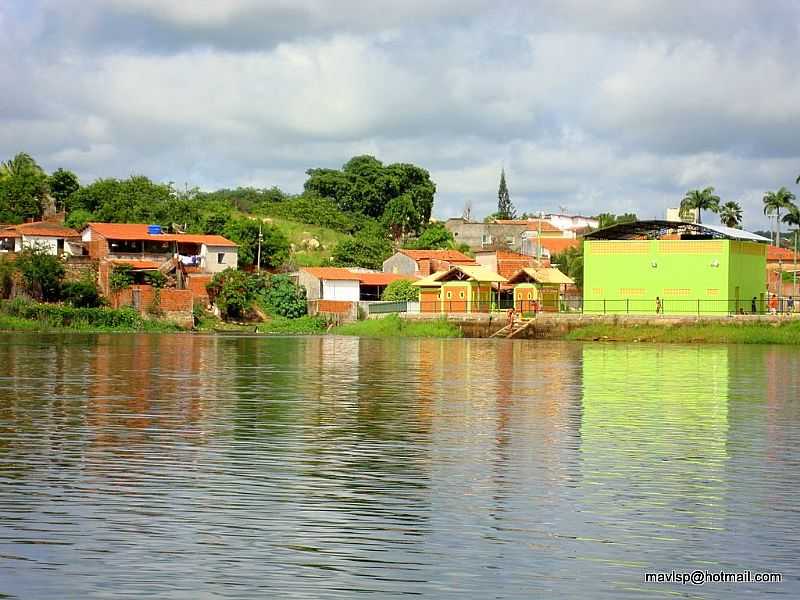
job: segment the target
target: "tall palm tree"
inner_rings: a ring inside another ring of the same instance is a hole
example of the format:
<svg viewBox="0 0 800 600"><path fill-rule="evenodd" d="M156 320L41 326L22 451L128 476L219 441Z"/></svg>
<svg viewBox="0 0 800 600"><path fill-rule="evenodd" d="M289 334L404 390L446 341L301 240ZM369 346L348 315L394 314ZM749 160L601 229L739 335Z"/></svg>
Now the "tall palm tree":
<svg viewBox="0 0 800 600"><path fill-rule="evenodd" d="M713 187L708 187L702 190L689 190L681 201L680 210L680 216L684 218L690 215L694 210L698 209L698 223L701 223L701 217L702 211L719 212L719 206L720 200L719 196L715 195Z"/></svg>
<svg viewBox="0 0 800 600"><path fill-rule="evenodd" d="M774 192L768 192L763 196L764 214L771 216L774 214L776 218L776 234L774 242L776 246L780 246L780 234L781 210L791 211L791 207L795 207L794 202L796 198L794 194L790 192L787 188L783 187Z"/></svg>
<svg viewBox="0 0 800 600"><path fill-rule="evenodd" d="M34 170L38 172L43 172L41 168L29 154L25 153L19 153L11 159L0 163L0 179L1 179L7 176L18 175L30 169Z"/></svg>
<svg viewBox="0 0 800 600"><path fill-rule="evenodd" d="M722 205L719 210L720 220L726 227L736 228L740 226L742 221L742 208L737 202L729 201Z"/></svg>

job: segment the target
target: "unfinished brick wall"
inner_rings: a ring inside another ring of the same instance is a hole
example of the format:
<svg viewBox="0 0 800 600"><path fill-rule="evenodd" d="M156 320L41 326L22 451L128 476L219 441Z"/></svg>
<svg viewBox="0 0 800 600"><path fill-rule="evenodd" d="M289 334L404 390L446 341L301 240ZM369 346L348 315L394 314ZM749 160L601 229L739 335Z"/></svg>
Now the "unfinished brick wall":
<svg viewBox="0 0 800 600"><path fill-rule="evenodd" d="M196 300L205 304L208 304L209 300L208 294L206 286L212 279L213 275L201 274L191 274L187 276L187 288L191 290Z"/></svg>
<svg viewBox="0 0 800 600"><path fill-rule="evenodd" d="M65 281L78 281L97 278L98 270L98 266L97 262L90 259L84 260L82 256L68 259L65 265Z"/></svg>

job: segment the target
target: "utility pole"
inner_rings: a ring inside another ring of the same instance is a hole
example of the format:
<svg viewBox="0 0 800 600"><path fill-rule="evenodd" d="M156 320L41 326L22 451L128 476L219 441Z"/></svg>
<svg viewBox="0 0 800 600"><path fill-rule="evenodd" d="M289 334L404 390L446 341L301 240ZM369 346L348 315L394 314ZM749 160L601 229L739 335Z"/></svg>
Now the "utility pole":
<svg viewBox="0 0 800 600"><path fill-rule="evenodd" d="M261 248L263 236L262 233L262 224L263 223L259 222L258 244L257 257L257 272L260 272L261 268Z"/></svg>

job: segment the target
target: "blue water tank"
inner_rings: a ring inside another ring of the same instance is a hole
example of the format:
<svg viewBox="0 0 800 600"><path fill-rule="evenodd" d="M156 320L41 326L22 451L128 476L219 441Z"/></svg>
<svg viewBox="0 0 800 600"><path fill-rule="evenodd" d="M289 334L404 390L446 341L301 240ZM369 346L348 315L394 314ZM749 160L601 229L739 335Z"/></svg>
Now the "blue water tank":
<svg viewBox="0 0 800 600"><path fill-rule="evenodd" d="M149 225L148 228L148 234L151 235L159 235L162 233L162 229L160 225Z"/></svg>

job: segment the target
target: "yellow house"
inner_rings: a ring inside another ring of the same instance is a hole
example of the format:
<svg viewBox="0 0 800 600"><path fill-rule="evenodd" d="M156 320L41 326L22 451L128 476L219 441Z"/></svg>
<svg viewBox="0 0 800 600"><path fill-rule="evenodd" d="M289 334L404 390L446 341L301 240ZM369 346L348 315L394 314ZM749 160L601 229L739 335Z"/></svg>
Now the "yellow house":
<svg viewBox="0 0 800 600"><path fill-rule="evenodd" d="M513 285L514 293L514 303L515 309L521 312L531 312L537 310L555 312L559 311L559 294L562 285L574 284L573 280L556 268L525 268L518 271L508 279L508 284Z"/></svg>
<svg viewBox="0 0 800 600"><path fill-rule="evenodd" d="M482 266L462 265L455 265L447 271L437 273L411 284L420 288L420 312L467 313L489 312L496 304L496 294L499 283L503 283L507 280L498 274Z"/></svg>

